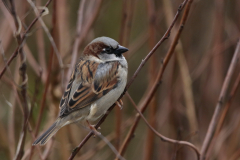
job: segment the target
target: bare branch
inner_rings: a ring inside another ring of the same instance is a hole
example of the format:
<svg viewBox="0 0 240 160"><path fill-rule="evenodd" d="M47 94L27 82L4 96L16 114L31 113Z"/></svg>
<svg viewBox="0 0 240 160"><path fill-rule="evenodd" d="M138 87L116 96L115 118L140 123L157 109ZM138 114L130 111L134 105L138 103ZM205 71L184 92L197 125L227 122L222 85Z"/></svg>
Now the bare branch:
<svg viewBox="0 0 240 160"><path fill-rule="evenodd" d="M131 79L128 83L123 94L121 95L119 99L121 99L127 90L135 79L138 74L144 65L151 56L164 41L170 36L170 32L174 25L176 21L180 14L180 13L184 7L187 1L188 0L185 0L179 7L179 8L174 18L172 23L169 28L168 28L166 32L160 40L155 46L149 53L142 62ZM74 150L69 158L69 160L72 160L83 146L93 134L91 131ZM103 123L107 116L111 111L115 105L115 104L109 108L107 112L99 121L96 125L95 127L96 129ZM159 82L158 81L156 85L158 86ZM168 57L167 61L164 62L168 62L169 58Z"/></svg>
<svg viewBox="0 0 240 160"><path fill-rule="evenodd" d="M168 142L174 144L186 145L187 146L191 148L195 151L198 158L199 160L200 156L200 153L196 147L197 146L195 146L191 143L184 141L180 141L169 138L166 137L162 135L153 128L148 122L141 112L138 108L137 106L131 97L128 92L126 94L130 101L133 105L134 107L137 111L140 116L144 121L147 125L155 134L157 136L164 142Z"/></svg>
<svg viewBox="0 0 240 160"><path fill-rule="evenodd" d="M235 82L234 83L233 87L230 93L228 100L226 104L226 107L224 108L221 116L217 127L215 136L217 136L217 135L220 131L222 127L224 121L227 113L232 103L232 101L236 94L236 92L240 85L240 73L239 73L237 78Z"/></svg>
<svg viewBox="0 0 240 160"><path fill-rule="evenodd" d="M71 76L72 69L73 69L76 62L78 50L79 50L80 40L82 32L83 24L83 17L85 2L87 1L83 0L82 0L79 5L78 16L77 27L76 36L73 46L73 50L71 60L70 68L67 73L67 78L65 82L65 84L66 82L65 87L66 85L69 80Z"/></svg>
<svg viewBox="0 0 240 160"><path fill-rule="evenodd" d="M190 0L191 1L184 1L182 5L181 4L177 13L178 14L180 9L181 9L185 6L186 2L187 2L186 8L183 15L178 31L172 43L168 52L163 61L162 66L158 73L157 77L145 100L142 104L140 108L141 108L141 112L144 112L146 109L151 100L155 93L161 81L163 74L168 63L174 51L179 39L180 35L182 31L188 15L192 1ZM140 117L138 114L135 119L135 121L130 130L121 147L120 150L121 155L124 153L127 147L136 128L140 119ZM134 75L132 78L129 83L131 84L132 82L131 80L136 78L136 71ZM146 61L148 56L142 61L144 62L140 63L144 65ZM175 19L176 17L178 15L175 15ZM126 88L130 85L128 84ZM150 51L149 55L151 53ZM139 66L138 70L140 68ZM159 45L159 42L158 43Z"/></svg>
<svg viewBox="0 0 240 160"><path fill-rule="evenodd" d="M26 73L27 66L26 63L26 57L22 47L19 46L22 46L22 39L20 34L22 29L22 25L19 17L16 12L15 7L15 5L13 1L8 2L10 3L8 7L7 5L8 4L5 4L7 8L9 7L10 8L9 11L11 14L14 20L15 25L17 30L15 34L18 44L18 45L20 48L18 51L20 55L21 64L19 69L19 73L21 77L22 81L21 88L22 104L23 108L23 115L24 117L22 129L19 140L17 149L16 154L14 159L16 160L20 160L21 159L23 155L23 151L25 143L26 133L28 118L28 113L27 94L27 89L28 77Z"/></svg>
<svg viewBox="0 0 240 160"><path fill-rule="evenodd" d="M21 43L19 44L22 44L24 41L28 33L33 26L43 14L45 11L45 9L43 9L39 14L32 22L28 27L23 34L23 36L21 38ZM8 65L9 66L14 58L18 55L18 51L21 49L22 45L19 45L18 46L15 50L14 52L9 59L7 63L3 69L0 74L0 80L2 76L5 72ZM48 1L45 6L45 7L49 7L48 6L52 0L48 0Z"/></svg>
<svg viewBox="0 0 240 160"><path fill-rule="evenodd" d="M227 91L228 89L233 76L234 70L239 60L240 56L240 42L239 40L233 57L226 76L222 87L221 92L219 96L217 105L216 106L215 110L208 128L208 130L203 143L201 150L201 160L204 160L206 157L207 152L209 147L211 143L217 127L217 125L219 121L223 107L225 108L225 104L227 96Z"/></svg>

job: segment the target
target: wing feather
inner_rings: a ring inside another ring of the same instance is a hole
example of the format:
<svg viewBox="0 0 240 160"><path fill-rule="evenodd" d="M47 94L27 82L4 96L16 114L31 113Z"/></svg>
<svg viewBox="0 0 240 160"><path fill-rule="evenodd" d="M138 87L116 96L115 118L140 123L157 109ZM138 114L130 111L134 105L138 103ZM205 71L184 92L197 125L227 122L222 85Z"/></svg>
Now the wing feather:
<svg viewBox="0 0 240 160"><path fill-rule="evenodd" d="M60 104L61 107L60 116L65 116L74 111L85 107L91 104L103 96L116 87L118 83L118 79L117 74L118 72L119 62L111 62L99 63L92 61L87 60L83 60L79 59L81 60L77 63L76 69L73 73L72 77L69 82L68 86L64 94ZM77 87L73 86L78 83ZM65 103L61 102L64 101Z"/></svg>
<svg viewBox="0 0 240 160"><path fill-rule="evenodd" d="M75 79L75 71L73 71L71 75L71 77L67 86L67 88L64 93L60 102L59 109L60 107L60 115L62 115L64 111L65 111L67 107L67 103L68 99L72 86L72 84Z"/></svg>

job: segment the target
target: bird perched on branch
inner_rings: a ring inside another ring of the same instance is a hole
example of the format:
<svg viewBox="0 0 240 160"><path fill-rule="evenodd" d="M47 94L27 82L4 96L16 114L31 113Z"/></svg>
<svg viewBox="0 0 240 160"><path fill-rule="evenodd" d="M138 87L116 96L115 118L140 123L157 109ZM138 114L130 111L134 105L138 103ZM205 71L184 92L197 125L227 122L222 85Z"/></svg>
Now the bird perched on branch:
<svg viewBox="0 0 240 160"><path fill-rule="evenodd" d="M69 124L79 121L86 121L88 125L92 130L96 129L90 125L89 121L91 122L96 120L102 116L114 103L118 103L117 101L120 96L124 90L127 81L128 65L126 60L122 53L127 52L128 49L120 45L114 40L110 38L106 37L100 37L95 39L89 44L85 48L82 55L76 64L71 76L70 80L60 102L60 110L59 115L57 119L54 124L33 143L34 146L38 144L43 145L62 127Z"/></svg>

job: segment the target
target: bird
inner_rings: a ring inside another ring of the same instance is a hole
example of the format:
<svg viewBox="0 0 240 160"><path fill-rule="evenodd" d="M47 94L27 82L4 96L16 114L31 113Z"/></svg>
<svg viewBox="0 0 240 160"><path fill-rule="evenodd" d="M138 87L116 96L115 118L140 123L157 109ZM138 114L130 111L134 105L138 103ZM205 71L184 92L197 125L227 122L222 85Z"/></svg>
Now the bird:
<svg viewBox="0 0 240 160"><path fill-rule="evenodd" d="M63 94L59 105L60 111L57 120L51 125L49 129L36 139L32 145L45 145L52 136L55 135L58 130L64 126L73 123L81 121L87 123L87 124L91 130L95 129L90 123L95 121L104 115L109 108L115 103L119 105L119 102L117 101L124 90L127 82L128 68L128 64L125 58L122 54L129 50L125 47L121 46L118 42L111 38L107 37L98 37L89 43L84 49L82 55L78 60L72 73L64 94Z"/></svg>

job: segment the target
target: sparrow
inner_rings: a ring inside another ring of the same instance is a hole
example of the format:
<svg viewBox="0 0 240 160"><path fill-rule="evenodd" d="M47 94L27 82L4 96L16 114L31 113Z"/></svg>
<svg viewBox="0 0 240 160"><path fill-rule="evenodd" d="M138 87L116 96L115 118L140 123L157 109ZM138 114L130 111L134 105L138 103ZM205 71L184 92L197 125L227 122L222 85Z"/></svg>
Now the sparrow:
<svg viewBox="0 0 240 160"><path fill-rule="evenodd" d="M128 64L125 58L122 54L128 51L128 49L122 46L116 41L110 38L106 37L100 37L95 39L89 44L84 48L82 56L79 59L76 64L66 89L61 99L59 107L60 109L58 117L54 124L45 132L38 138L34 141L33 146L38 144L42 145L46 144L49 139L61 128L66 125L80 121L87 123L91 130L96 129L89 123L95 121L105 114L108 109L115 103L123 92L126 85L127 80L128 68Z"/></svg>

